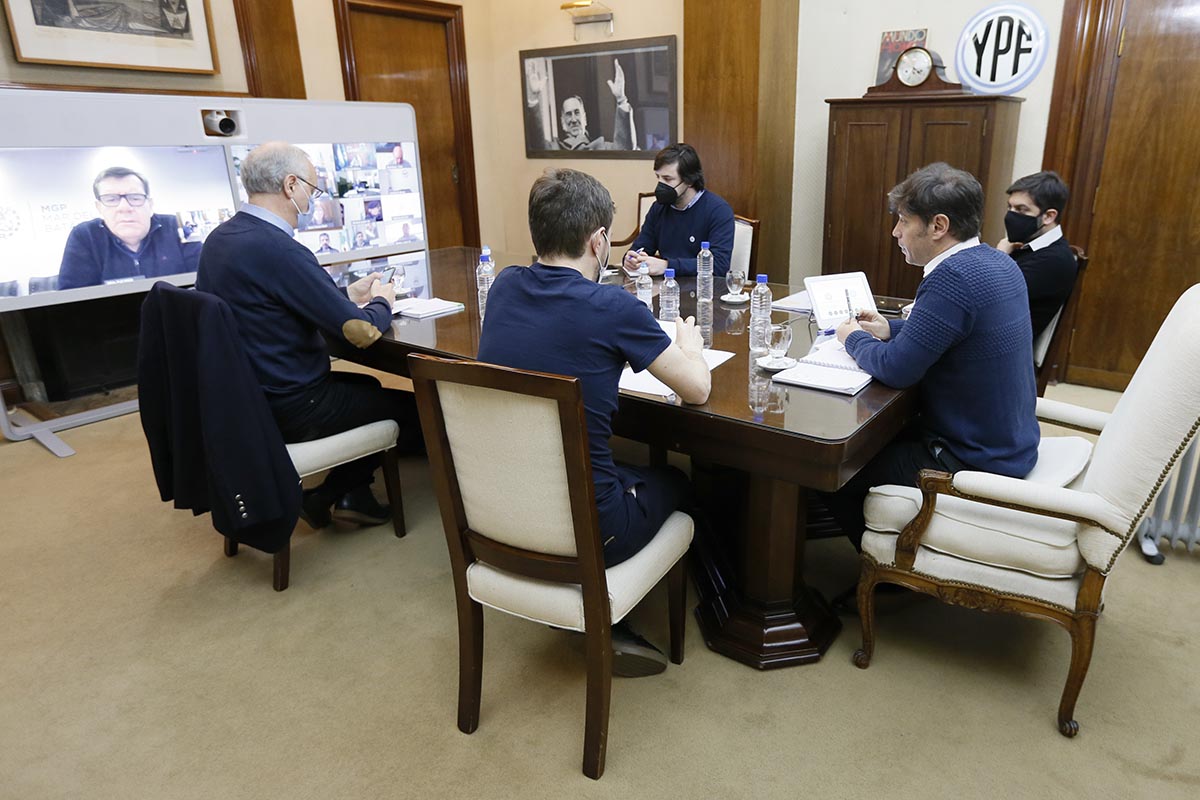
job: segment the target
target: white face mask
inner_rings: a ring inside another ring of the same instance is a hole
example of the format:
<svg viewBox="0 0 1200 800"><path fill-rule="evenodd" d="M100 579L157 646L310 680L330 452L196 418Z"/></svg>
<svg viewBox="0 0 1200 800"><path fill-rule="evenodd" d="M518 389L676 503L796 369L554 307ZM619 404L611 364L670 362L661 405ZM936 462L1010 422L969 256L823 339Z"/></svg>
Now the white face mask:
<svg viewBox="0 0 1200 800"><path fill-rule="evenodd" d="M301 211L295 200L294 194L289 198L297 212L298 217L304 217L307 212ZM308 201L307 204L311 212L312 207L312 201L309 195L307 187L305 189L306 197ZM298 186L303 185L299 180L296 185Z"/></svg>

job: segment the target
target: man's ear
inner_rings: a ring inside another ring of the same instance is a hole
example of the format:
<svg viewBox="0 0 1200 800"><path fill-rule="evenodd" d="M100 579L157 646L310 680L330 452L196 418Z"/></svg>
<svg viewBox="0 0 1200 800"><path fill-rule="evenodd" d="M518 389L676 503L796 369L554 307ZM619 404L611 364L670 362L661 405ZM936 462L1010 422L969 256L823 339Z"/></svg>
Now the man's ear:
<svg viewBox="0 0 1200 800"><path fill-rule="evenodd" d="M1050 225L1057 222L1059 213L1057 209L1052 208L1045 211L1043 215L1045 219L1044 225Z"/></svg>
<svg viewBox="0 0 1200 800"><path fill-rule="evenodd" d="M949 232L950 221L947 215L939 213L935 215L930 224L930 237L936 240L941 238Z"/></svg>

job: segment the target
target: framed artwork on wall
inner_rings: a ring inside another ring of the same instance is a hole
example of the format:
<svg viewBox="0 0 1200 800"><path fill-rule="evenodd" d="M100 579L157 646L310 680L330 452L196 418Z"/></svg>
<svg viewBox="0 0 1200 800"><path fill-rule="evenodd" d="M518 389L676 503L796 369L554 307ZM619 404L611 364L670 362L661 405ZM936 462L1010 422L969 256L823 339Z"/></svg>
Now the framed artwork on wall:
<svg viewBox="0 0 1200 800"><path fill-rule="evenodd" d="M3 0L17 60L21 62L120 69L209 74L219 72L208 0Z"/></svg>
<svg viewBox="0 0 1200 800"><path fill-rule="evenodd" d="M652 159L659 150L678 139L676 36L668 36L520 52L527 158L584 158Z"/></svg>

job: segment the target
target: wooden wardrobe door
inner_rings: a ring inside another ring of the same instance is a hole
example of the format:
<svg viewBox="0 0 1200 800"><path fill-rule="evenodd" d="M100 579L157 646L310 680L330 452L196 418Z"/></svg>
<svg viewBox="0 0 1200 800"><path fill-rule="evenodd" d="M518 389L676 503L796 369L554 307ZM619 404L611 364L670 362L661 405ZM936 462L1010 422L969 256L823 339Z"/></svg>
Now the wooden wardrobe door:
<svg viewBox="0 0 1200 800"><path fill-rule="evenodd" d="M890 233L893 226L887 204L886 194L899 178L901 144L902 110L898 107L875 107L831 107L830 153L826 193L826 233L823 264L825 273L864 271L877 294L889 284L888 268L895 245Z"/></svg>

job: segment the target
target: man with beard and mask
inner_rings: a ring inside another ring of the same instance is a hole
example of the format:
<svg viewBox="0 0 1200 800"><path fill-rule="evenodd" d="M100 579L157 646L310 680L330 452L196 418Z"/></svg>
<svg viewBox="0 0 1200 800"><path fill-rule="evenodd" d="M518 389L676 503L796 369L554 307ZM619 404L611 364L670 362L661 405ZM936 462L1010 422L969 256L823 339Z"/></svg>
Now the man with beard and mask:
<svg viewBox="0 0 1200 800"><path fill-rule="evenodd" d="M1011 255L1024 275L1028 289L1033 335L1035 340L1045 329L1067 300L1076 279L1077 265L1070 247L1061 230L1059 219L1069 197L1068 188L1055 171L1044 171L1021 178L1008 187L1008 210L1005 218L1006 238L997 243L997 249Z"/></svg>
<svg viewBox="0 0 1200 800"><path fill-rule="evenodd" d="M529 227L538 259L530 267L510 267L499 272L490 290L478 351L480 361L509 367L577 377L581 383L604 564L611 567L630 558L648 544L671 513L690 502L690 485L684 473L672 467L634 467L614 462L609 440L618 403L618 382L626 362L637 372L647 369L687 403L700 404L708 400L712 380L703 356L703 341L693 319L677 319L675 342L664 332L649 309L619 285L597 283L609 256L613 203L608 190L590 175L570 169L549 169L532 185L528 205ZM660 673L667 663L663 654L622 623L612 628L614 674L630 677Z"/></svg>
<svg viewBox="0 0 1200 800"><path fill-rule="evenodd" d="M319 194L316 170L303 149L281 142L268 142L253 149L240 164L240 177L249 198L234 216L216 228L205 241L199 260L196 289L219 296L229 305L236 320L243 345L286 443L311 441L387 418L400 424L399 453L424 451L415 402L411 393L383 388L374 376L332 371L324 334L363 349L374 343L391 327L395 286L379 283L380 273L371 273L340 291L309 249L294 239L298 219L308 213ZM320 487L305 491L301 516L315 530L335 520L362 525L380 525L391 519L391 510L374 499L370 484L382 458L377 454L334 467Z"/></svg>
<svg viewBox="0 0 1200 800"><path fill-rule="evenodd" d="M695 275L697 270L696 258L706 240L713 255L715 276L723 276L728 272L734 241L734 213L727 202L705 188L704 176L698 154L690 144L676 143L661 150L654 160L654 174L658 182L655 190L656 202L647 213L637 237L623 260L623 266L628 273L636 273L642 264L646 264L652 277L662 275L665 269L673 268L677 277Z"/></svg>

